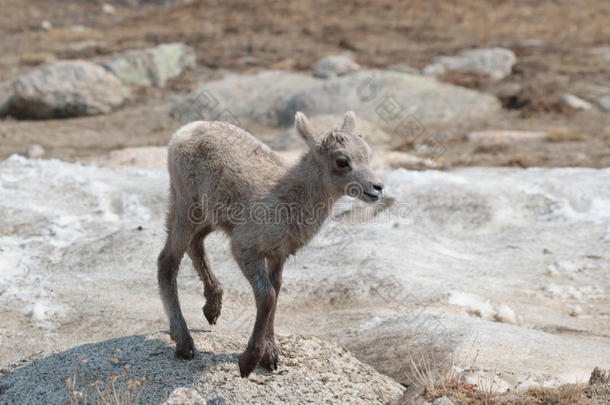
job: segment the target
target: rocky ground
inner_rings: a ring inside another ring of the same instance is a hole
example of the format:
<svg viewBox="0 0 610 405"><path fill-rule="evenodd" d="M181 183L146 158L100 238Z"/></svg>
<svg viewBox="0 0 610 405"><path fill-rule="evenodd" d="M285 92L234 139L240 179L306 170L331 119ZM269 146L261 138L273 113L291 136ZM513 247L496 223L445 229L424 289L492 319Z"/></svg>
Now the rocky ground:
<svg viewBox="0 0 610 405"><path fill-rule="evenodd" d="M309 246L287 263L277 323L279 333L312 335L341 343L358 358L413 389L418 375L410 360L424 361L432 376L452 370L474 386L487 382L500 392L586 381L594 366L607 367L610 360L608 258L610 224L608 184L610 177L609 169L509 169L473 168L450 171L385 171L382 176L387 186L386 200L375 209L350 200L340 202L331 221ZM11 372L19 364L79 345L167 328L154 277L156 257L164 241L163 220L168 177L165 170L116 169L13 157L0 164L3 215L1 265L2 364ZM213 267L225 290L223 313L213 333L250 332L255 311L250 288L230 257L226 237L212 234L206 241ZM201 283L185 257L180 278L181 297L187 321L192 329L210 330L201 313L203 299ZM124 158L105 158L105 166L122 165ZM125 358L137 361L140 355L125 349ZM63 362L68 373L73 365ZM172 356L169 347L163 356Z"/></svg>
<svg viewBox="0 0 610 405"><path fill-rule="evenodd" d="M585 382L595 367L610 368L610 293L608 257L610 238L610 33L607 1L591 1L584 8L573 2L461 2L449 6L437 1L310 2L114 1L4 0L0 17L0 155L0 263L0 403L84 401L83 395L106 395L113 374L121 377L120 395L145 402L194 403L266 399L304 403L335 402L470 403L603 403L610 400L607 373ZM258 372L249 380L238 379L235 357L252 325L253 305L250 289L229 255L225 238L215 234L206 240L214 268L226 291L219 326L210 329L201 315L202 287L186 258L180 280L183 309L190 327L197 330L198 359L190 363L175 362L164 330L167 326L155 285L155 260L162 243L166 193L165 146L173 131L186 121L218 118L246 128L292 162L304 147L293 127L294 111L303 110L320 131L336 126L347 109L357 112L360 128L375 151L374 164L388 187L385 199L374 208L345 199L320 235L287 266L277 321L284 359L277 374Z"/></svg>

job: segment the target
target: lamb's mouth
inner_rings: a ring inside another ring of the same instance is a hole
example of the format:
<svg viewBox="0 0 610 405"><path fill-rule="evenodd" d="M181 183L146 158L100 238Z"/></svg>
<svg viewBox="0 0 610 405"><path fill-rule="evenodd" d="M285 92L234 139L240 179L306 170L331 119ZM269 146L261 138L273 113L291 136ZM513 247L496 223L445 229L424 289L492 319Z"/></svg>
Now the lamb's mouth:
<svg viewBox="0 0 610 405"><path fill-rule="evenodd" d="M363 190L363 197L367 200L373 202L375 202L379 200L379 196L365 192Z"/></svg>

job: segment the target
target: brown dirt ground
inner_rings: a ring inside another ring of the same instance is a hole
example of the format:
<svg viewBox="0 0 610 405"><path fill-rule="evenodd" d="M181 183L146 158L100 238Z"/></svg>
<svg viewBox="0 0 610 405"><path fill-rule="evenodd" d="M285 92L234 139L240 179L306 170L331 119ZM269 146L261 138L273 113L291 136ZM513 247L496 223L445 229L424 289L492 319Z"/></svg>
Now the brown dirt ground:
<svg viewBox="0 0 610 405"><path fill-rule="evenodd" d="M166 1L110 0L105 2L93 0L2 0L0 26L0 88L50 54L57 58L101 58L115 52L173 41L183 41L196 49L199 67L174 80L164 89L137 90L137 97L120 110L107 116L45 121L0 120L0 159L14 153L23 153L28 144L39 143L48 151L46 156L72 160L127 146L164 145L179 124L166 115L168 105L202 81L224 70L247 71L275 68L309 71L317 59L327 54L350 51L362 66L382 68L401 62L421 69L436 55L453 54L464 48L480 46L503 46L515 50L518 60L511 75L499 83L490 83L486 78L449 72L443 80L501 95L503 85L518 83L522 88L519 97L504 98L505 112L485 122L462 123L451 128L427 128L428 133L444 145L447 151L439 158L444 167L480 165L551 166L580 166L603 167L610 165L610 114L596 110L584 112L567 110L558 100L567 91L586 98L588 86L610 86L610 64L591 54L591 48L610 45L610 4L605 0L590 0L586 5L566 0L545 1L477 0L447 3L439 0L394 1L390 0L336 2L320 0L305 1L185 0ZM466 141L468 131L485 129L542 130L561 130L575 135L490 147ZM67 50L67 44L86 40L98 41L98 46L77 52ZM102 12L102 3L114 4L117 12L109 15ZM51 31L41 29L43 19L53 24ZM411 150L413 145L392 145L397 148ZM417 154L426 155L423 148L415 148ZM536 47L526 41L540 40Z"/></svg>

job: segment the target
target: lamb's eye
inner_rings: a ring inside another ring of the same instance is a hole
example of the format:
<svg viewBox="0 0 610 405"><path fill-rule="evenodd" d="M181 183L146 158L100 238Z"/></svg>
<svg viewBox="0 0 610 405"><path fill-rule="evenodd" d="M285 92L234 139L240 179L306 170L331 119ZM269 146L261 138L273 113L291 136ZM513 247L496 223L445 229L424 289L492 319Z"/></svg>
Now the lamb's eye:
<svg viewBox="0 0 610 405"><path fill-rule="evenodd" d="M337 166L341 168L344 168L349 166L347 159L343 158L338 158L336 161Z"/></svg>

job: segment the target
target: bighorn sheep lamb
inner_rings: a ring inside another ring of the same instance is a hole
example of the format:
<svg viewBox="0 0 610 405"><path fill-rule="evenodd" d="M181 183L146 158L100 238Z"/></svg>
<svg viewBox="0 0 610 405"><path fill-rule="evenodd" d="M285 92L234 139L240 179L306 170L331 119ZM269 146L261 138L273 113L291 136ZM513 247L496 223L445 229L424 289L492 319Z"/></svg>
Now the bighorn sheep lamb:
<svg viewBox="0 0 610 405"><path fill-rule="evenodd" d="M246 350L238 357L241 377L247 377L258 363L271 370L277 369L278 351L274 336L274 319L285 260L312 239L329 215L335 200L348 193L370 203L377 201L382 192L383 184L369 166L371 151L363 136L356 133L356 117L352 111L345 114L343 126L320 135L311 125L303 113L297 112L295 118L297 131L305 141L309 149L294 166L288 167L277 154L246 131L224 122L197 121L184 126L173 135L168 147L168 168L170 176L170 193L166 243L158 258L158 281L165 310L169 318L171 336L176 345L176 357L192 359L196 351L179 304L176 279L182 257L187 252L204 285L205 304L202 311L210 324L215 324L220 315L223 290L212 272L203 241L210 232L220 229L230 237L232 253L241 270L252 286L256 302L257 312L254 328Z"/></svg>

